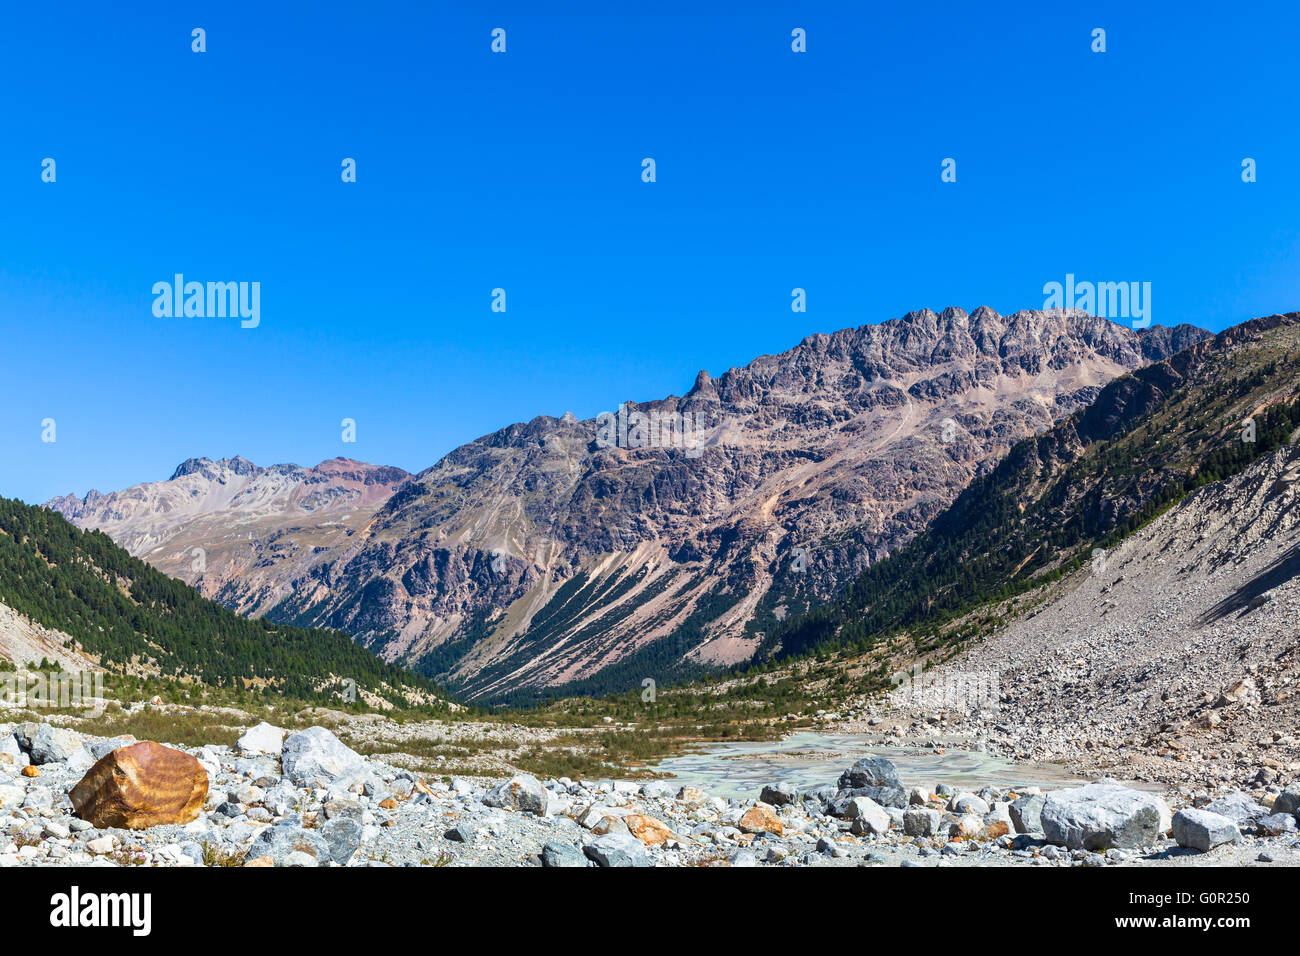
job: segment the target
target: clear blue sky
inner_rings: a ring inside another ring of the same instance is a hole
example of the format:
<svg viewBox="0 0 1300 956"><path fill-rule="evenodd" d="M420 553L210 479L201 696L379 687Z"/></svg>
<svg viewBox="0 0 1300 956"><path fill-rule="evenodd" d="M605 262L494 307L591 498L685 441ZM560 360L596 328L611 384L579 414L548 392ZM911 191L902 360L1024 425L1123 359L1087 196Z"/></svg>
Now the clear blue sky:
<svg viewBox="0 0 1300 956"><path fill-rule="evenodd" d="M716 375L817 332L884 320L919 307L1040 308L1043 284L1073 272L1081 279L1152 282L1154 321L1221 328L1258 314L1300 309L1300 78L1295 55L1300 16L1293 2L1230 8L1182 3L1038 3L808 4L79 3L7 5L0 23L0 342L0 493L30 501L164 478L190 455L310 464L341 454L420 471L458 444L537 413L593 415L621 401L684 393L701 367ZM179 272L197 280L261 282L261 327L244 331L235 319L155 318L151 286ZM808 313L790 312L790 289L807 288ZM507 54L489 52L492 28L507 29ZM358 160L358 183L339 181L344 156ZM942 158L958 160L958 182L940 183ZM792 28L807 29L808 53L790 52ZM1242 158L1258 160L1258 183L1241 183ZM206 28L208 52L191 53L191 28ZM507 289L507 313L489 311L492 288ZM1107 53L1090 52L1092 28L1107 29ZM641 159L656 158L658 182L641 182ZM342 443L339 422L354 417L359 441ZM41 183L42 158L56 159L57 182ZM40 442L45 417L57 421L57 442Z"/></svg>

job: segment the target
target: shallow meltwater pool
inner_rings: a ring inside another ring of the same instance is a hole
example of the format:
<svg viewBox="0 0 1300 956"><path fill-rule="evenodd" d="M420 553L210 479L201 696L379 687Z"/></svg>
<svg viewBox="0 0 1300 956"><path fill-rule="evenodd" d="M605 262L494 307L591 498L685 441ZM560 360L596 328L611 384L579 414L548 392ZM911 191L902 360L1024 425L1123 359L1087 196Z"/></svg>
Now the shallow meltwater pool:
<svg viewBox="0 0 1300 956"><path fill-rule="evenodd" d="M799 732L777 741L704 744L694 752L664 759L653 770L671 775L680 785L697 787L710 794L723 797L756 798L764 784L787 780L802 789L835 784L840 774L857 760L867 756L884 756L897 766L904 786L948 784L975 788L987 784L1001 787L1022 786L1056 787L1085 782L1052 764L1016 764L984 753L952 749L941 753L927 749L870 745L864 737Z"/></svg>

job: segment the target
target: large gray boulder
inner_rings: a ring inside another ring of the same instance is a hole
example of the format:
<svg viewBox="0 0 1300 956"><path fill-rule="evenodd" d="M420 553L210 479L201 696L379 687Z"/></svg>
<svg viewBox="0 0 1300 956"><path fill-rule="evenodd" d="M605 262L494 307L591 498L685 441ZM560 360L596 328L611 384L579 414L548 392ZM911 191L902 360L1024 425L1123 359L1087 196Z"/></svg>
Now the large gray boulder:
<svg viewBox="0 0 1300 956"><path fill-rule="evenodd" d="M1078 788L1057 791L1047 794L1040 817L1045 839L1050 842L1070 848L1099 851L1114 848L1130 849L1153 845L1160 836L1162 820L1167 809L1159 798L1151 794L1110 783L1097 783Z"/></svg>
<svg viewBox="0 0 1300 956"><path fill-rule="evenodd" d="M843 817L852 821L851 832L855 835L865 835L869 834L882 835L888 833L892 819L882 806L867 797L857 797L852 799L846 809Z"/></svg>
<svg viewBox="0 0 1300 956"><path fill-rule="evenodd" d="M264 828L251 843L247 852L247 859L270 857L276 866L303 865L302 854L319 866L328 865L332 858L331 848L327 841L315 831L298 826L285 824Z"/></svg>
<svg viewBox="0 0 1300 956"><path fill-rule="evenodd" d="M1255 824L1255 830L1257 834L1265 836L1282 836L1297 832L1297 817L1286 813L1277 813L1259 819Z"/></svg>
<svg viewBox="0 0 1300 956"><path fill-rule="evenodd" d="M236 751L242 754L261 755L282 753L286 731L263 721L247 730L237 741L235 747Z"/></svg>
<svg viewBox="0 0 1300 956"><path fill-rule="evenodd" d="M828 808L828 812L835 816L844 816L845 809L853 799L865 797L882 806L900 809L905 809L909 806L907 793L902 787L884 786L867 786L837 791Z"/></svg>
<svg viewBox="0 0 1300 956"><path fill-rule="evenodd" d="M919 837L926 837L933 836L938 833L942 817L939 811L926 808L912 808L903 813L903 831L906 836Z"/></svg>
<svg viewBox="0 0 1300 956"><path fill-rule="evenodd" d="M483 799L483 803L488 807L506 808L519 812L531 813L540 816L546 816L549 802L549 793L535 776L520 774L490 791Z"/></svg>
<svg viewBox="0 0 1300 956"><path fill-rule="evenodd" d="M360 820L351 816L338 816L324 823L319 829L320 835L328 845L330 858L333 862L343 865L349 863L362 844L364 828Z"/></svg>
<svg viewBox="0 0 1300 956"><path fill-rule="evenodd" d="M1268 815L1270 811L1247 793L1235 791L1217 799L1200 809L1228 818L1240 829L1250 828L1259 820Z"/></svg>
<svg viewBox="0 0 1300 956"><path fill-rule="evenodd" d="M1207 852L1218 846L1235 842L1240 839L1241 834L1235 823L1226 817L1206 810L1190 808L1182 810L1172 816L1172 829L1174 837L1179 846Z"/></svg>
<svg viewBox="0 0 1300 956"><path fill-rule="evenodd" d="M28 753L31 763L38 766L66 761L82 748L81 737L70 730L54 727L48 724L28 723L21 724L15 729L14 735L20 747Z"/></svg>
<svg viewBox="0 0 1300 956"><path fill-rule="evenodd" d="M0 737L0 766L11 767L17 769L21 769L28 766L31 762L27 754L20 745L15 735L10 734Z"/></svg>
<svg viewBox="0 0 1300 956"><path fill-rule="evenodd" d="M990 812L991 807L985 800L974 794L963 792L952 797L947 806L948 811L959 815L972 814L982 816Z"/></svg>
<svg viewBox="0 0 1300 956"><path fill-rule="evenodd" d="M795 784L788 782L780 782L766 785L762 788L759 800L772 806L778 806L794 804L798 798L798 789Z"/></svg>
<svg viewBox="0 0 1300 956"><path fill-rule="evenodd" d="M571 845L557 842L549 842L544 845L540 857L543 868L585 868L591 865L581 849Z"/></svg>
<svg viewBox="0 0 1300 956"><path fill-rule="evenodd" d="M63 763L65 770L75 773L83 773L87 771L97 762L87 747L80 745Z"/></svg>
<svg viewBox="0 0 1300 956"><path fill-rule="evenodd" d="M359 780L369 774L363 757L347 747L330 731L322 727L312 727L289 736L284 742L282 753L283 773L300 788L315 784L331 786Z"/></svg>
<svg viewBox="0 0 1300 956"><path fill-rule="evenodd" d="M869 757L858 760L847 770L842 773L838 783L838 789L845 790L872 787L902 788L902 784L896 766L890 761L881 757Z"/></svg>
<svg viewBox="0 0 1300 956"><path fill-rule="evenodd" d="M1272 806L1272 813L1287 813L1300 816L1300 783L1293 783L1284 790L1275 800Z"/></svg>
<svg viewBox="0 0 1300 956"><path fill-rule="evenodd" d="M653 865L648 852L643 844L634 837L624 834L608 834L597 838L583 848L584 854L602 867L649 867Z"/></svg>
<svg viewBox="0 0 1300 956"><path fill-rule="evenodd" d="M1020 797L1009 806L1009 813L1015 833L1038 837L1042 837L1044 833L1041 820L1041 815L1046 799L1042 794L1033 794Z"/></svg>

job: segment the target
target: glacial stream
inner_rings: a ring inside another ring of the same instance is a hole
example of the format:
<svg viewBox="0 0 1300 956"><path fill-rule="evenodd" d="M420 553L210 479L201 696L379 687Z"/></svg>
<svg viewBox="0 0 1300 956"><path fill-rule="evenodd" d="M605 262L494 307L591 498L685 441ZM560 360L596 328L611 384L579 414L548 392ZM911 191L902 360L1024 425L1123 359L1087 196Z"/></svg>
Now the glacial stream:
<svg viewBox="0 0 1300 956"><path fill-rule="evenodd" d="M673 775L674 782L697 787L715 796L756 798L764 784L787 780L802 789L835 784L841 772L863 756L883 756L896 763L904 786L946 783L961 786L1028 786L1055 787L1086 782L1051 764L1016 764L984 753L951 749L941 754L929 749L888 747L867 744L866 738L854 735L827 735L802 731L776 741L740 742L705 744L694 752L664 759L653 769Z"/></svg>

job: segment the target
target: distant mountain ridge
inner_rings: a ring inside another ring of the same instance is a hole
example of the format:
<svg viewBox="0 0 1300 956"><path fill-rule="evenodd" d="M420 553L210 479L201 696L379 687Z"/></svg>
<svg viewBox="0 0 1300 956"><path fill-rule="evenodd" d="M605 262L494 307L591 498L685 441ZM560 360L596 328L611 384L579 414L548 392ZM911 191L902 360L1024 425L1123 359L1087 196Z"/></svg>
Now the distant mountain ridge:
<svg viewBox="0 0 1300 956"><path fill-rule="evenodd" d="M164 572L193 584L207 597L218 597L232 580L263 575L266 561L298 573L317 556L340 545L365 527L376 511L412 476L400 468L376 465L339 457L309 468L287 463L262 468L239 456L224 459L192 458L181 463L167 481L145 483L105 495L93 490L81 498L69 494L45 503L79 527L101 529L132 554L149 561ZM233 603L232 609L257 616L270 607Z"/></svg>
<svg viewBox="0 0 1300 956"><path fill-rule="evenodd" d="M652 421L689 419L702 423L697 447L621 439L611 447L596 419L538 416L457 448L432 467L404 481L376 480L373 511L319 548L284 547L270 526L240 541L239 559L191 580L232 608L286 622L343 629L387 659L412 664L474 698L522 701L560 688L594 691L623 688L747 660L782 620L831 599L870 564L902 545L1018 440L1044 430L1096 397L1107 382L1208 336L1190 326L1133 330L1085 313L1025 311L1005 317L983 308L916 311L887 322L807 337L795 348L713 377L701 371L687 395L648 402L609 402ZM99 525L146 557L160 546L147 537L160 531L132 488L110 504L86 498L73 520ZM163 556L215 532L190 533L211 514L202 510L169 537ZM251 466L235 458L217 476L228 483ZM179 467L173 481L192 480L208 466ZM227 508L222 521L241 527L239 511ZM166 511L172 496L160 495L155 506Z"/></svg>

